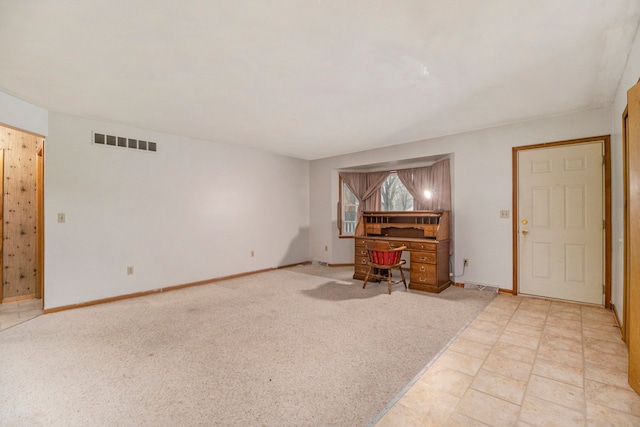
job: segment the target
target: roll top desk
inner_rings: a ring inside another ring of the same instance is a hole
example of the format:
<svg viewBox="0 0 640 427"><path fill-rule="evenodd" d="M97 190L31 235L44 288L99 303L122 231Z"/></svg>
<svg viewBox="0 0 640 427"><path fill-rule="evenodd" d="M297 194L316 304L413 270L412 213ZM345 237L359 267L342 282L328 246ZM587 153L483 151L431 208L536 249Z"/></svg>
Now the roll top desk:
<svg viewBox="0 0 640 427"><path fill-rule="evenodd" d="M450 212L439 210L424 210L422 211L366 211L358 222L354 236L354 279L364 280L367 270L367 252L365 247L366 241L388 241L392 247L406 246L409 253L410 266L408 270L410 278L409 288L415 290L438 293L450 286L449 265L449 248Z"/></svg>

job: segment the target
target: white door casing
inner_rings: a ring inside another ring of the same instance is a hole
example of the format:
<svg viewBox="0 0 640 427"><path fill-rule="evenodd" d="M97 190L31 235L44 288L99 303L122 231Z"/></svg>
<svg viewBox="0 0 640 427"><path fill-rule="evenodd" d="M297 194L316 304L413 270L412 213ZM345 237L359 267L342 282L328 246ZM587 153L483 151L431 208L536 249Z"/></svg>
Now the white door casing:
<svg viewBox="0 0 640 427"><path fill-rule="evenodd" d="M518 151L518 215L519 287L520 293L602 305L604 285L603 174L603 141Z"/></svg>

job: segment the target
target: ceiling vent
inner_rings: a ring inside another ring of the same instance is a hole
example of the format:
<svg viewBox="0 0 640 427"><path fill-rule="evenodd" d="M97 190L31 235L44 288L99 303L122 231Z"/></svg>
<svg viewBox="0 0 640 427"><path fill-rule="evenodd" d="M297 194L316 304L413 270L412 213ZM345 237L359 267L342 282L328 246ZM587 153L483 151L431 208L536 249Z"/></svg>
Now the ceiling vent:
<svg viewBox="0 0 640 427"><path fill-rule="evenodd" d="M126 148L144 151L153 152L157 152L157 143L149 141L123 137L93 132L93 143L104 146L109 146Z"/></svg>

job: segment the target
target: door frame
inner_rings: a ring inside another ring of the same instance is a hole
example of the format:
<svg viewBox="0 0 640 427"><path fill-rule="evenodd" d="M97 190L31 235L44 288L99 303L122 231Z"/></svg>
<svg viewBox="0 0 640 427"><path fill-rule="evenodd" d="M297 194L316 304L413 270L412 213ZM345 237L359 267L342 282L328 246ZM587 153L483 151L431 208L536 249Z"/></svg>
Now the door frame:
<svg viewBox="0 0 640 427"><path fill-rule="evenodd" d="M519 198L518 189L518 155L519 151L562 146L592 142L603 142L604 180L603 204L604 208L604 229L605 233L604 240L604 270L605 298L604 307L609 309L611 304L612 243L611 240L612 235L611 214L611 167L610 134L601 136L560 141L532 145L512 147L512 243L513 265L513 295L518 295L519 276L518 225L518 202Z"/></svg>

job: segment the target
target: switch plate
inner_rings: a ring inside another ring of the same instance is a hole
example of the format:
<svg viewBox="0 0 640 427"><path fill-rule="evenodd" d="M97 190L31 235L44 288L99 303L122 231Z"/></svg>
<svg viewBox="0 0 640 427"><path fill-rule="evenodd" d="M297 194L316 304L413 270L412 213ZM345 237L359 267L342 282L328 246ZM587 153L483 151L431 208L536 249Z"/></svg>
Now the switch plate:
<svg viewBox="0 0 640 427"><path fill-rule="evenodd" d="M127 269L127 275L133 275L134 273L134 267L132 266L128 266Z"/></svg>
<svg viewBox="0 0 640 427"><path fill-rule="evenodd" d="M65 223L66 219L65 217L65 213L58 213L58 223Z"/></svg>
<svg viewBox="0 0 640 427"><path fill-rule="evenodd" d="M500 213L500 218L504 218L508 219L510 216L510 211L508 210L501 210Z"/></svg>

